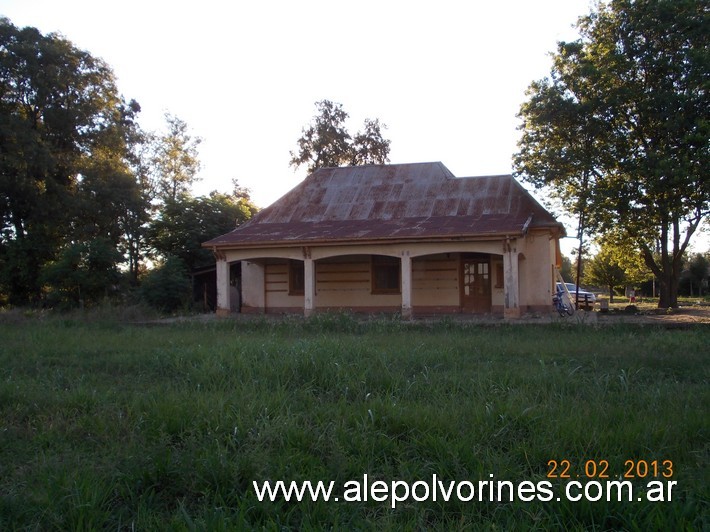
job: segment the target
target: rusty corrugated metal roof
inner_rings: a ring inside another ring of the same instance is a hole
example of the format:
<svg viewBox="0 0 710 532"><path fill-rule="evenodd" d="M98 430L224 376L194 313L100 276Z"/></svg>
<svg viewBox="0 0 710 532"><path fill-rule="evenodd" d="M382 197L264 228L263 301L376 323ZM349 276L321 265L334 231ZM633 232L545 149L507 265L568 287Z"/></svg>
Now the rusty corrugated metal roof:
<svg viewBox="0 0 710 532"><path fill-rule="evenodd" d="M252 220L230 232L205 243L206 247L238 248L244 246L287 244L306 244L320 242L344 242L370 240L472 237L500 234L519 235L532 215L528 228L553 227L563 231L562 226L510 175L456 178L441 162L389 165L375 165L319 169L273 204L259 212Z"/></svg>

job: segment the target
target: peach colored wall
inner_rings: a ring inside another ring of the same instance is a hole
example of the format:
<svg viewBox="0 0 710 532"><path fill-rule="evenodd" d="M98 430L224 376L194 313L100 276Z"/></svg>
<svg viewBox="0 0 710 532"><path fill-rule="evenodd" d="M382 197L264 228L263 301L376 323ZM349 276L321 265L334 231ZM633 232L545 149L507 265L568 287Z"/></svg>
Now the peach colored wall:
<svg viewBox="0 0 710 532"><path fill-rule="evenodd" d="M458 306L460 302L459 279L459 253L454 253L431 255L423 257L415 257L412 262L412 303L413 307L430 306Z"/></svg>
<svg viewBox="0 0 710 532"><path fill-rule="evenodd" d="M359 254L345 254L349 248L344 246L309 250L315 260L316 289L315 308L401 308L401 294L371 294L371 253L395 256L412 253L412 307L452 308L460 306L460 253L455 251L434 253L438 246L432 243L406 246L369 245L358 249ZM296 247L278 250L226 251L227 260L242 260L243 305L248 308L285 309L303 309L303 295L289 295L288 258L303 260L304 248ZM552 275L554 262L554 241L547 232L531 232L526 237L511 240L519 255L519 276L520 306L522 311L545 309L551 305ZM504 290L497 278L503 263L502 251L503 243L499 242L443 243L445 250L457 245L461 252L473 251L491 254L490 269L493 311L502 310L504 302ZM259 253L275 258L257 258Z"/></svg>
<svg viewBox="0 0 710 532"><path fill-rule="evenodd" d="M401 294L371 294L370 257L364 255L350 256L328 258L316 262L316 307L341 307L345 308L366 307L397 307L401 305ZM414 307L460 306L459 278L460 272L460 255L455 253L415 257L412 263L412 303ZM276 259L267 259L265 267L265 291L267 308L286 307L303 307L303 295L288 295L288 264L286 260ZM492 255L491 260L492 307L499 307L503 305L504 291L497 278L499 263L502 267L502 255Z"/></svg>
<svg viewBox="0 0 710 532"><path fill-rule="evenodd" d="M538 310L549 307L551 308L552 302L551 281L550 283L551 268L554 264L554 240L551 240L548 233L530 232L525 239L523 257L519 262L519 278L521 310L524 312L530 310Z"/></svg>

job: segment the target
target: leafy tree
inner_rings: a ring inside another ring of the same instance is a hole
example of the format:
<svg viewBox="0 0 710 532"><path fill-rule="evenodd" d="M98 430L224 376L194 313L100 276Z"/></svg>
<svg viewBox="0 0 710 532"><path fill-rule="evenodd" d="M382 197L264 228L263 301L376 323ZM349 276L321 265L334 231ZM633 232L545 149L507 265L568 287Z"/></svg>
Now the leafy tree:
<svg viewBox="0 0 710 532"><path fill-rule="evenodd" d="M222 194L214 191L205 197L192 197L184 194L173 200L167 200L161 209L158 216L151 224L150 241L157 252L166 257L173 256L180 258L190 271L200 267L214 264L215 260L211 251L201 247L202 243L221 234L228 232L249 219L256 211L256 207L252 204L247 191L235 184L235 194L231 195Z"/></svg>
<svg viewBox="0 0 710 532"><path fill-rule="evenodd" d="M572 271L572 263L569 257L562 255L562 264L560 270L560 274L565 282L575 282L574 277Z"/></svg>
<svg viewBox="0 0 710 532"><path fill-rule="evenodd" d="M315 103L317 111L311 124L302 130L302 135L298 142L297 153L291 152L290 165L297 168L307 163L309 174L319 168L369 164L386 164L389 160L390 141L383 138L381 130L387 127L376 120L365 119L364 129L352 137L345 127L345 122L349 116L343 109L342 105L328 100L323 100Z"/></svg>
<svg viewBox="0 0 710 532"><path fill-rule="evenodd" d="M142 283L140 290L142 298L151 306L160 310L169 312L184 308L189 304L192 296L188 270L184 262L179 257L169 256L163 264L147 273Z"/></svg>
<svg viewBox="0 0 710 532"><path fill-rule="evenodd" d="M90 240L100 237L106 239L117 249L122 247L127 229L127 218L133 211L144 211L149 207L141 193L141 189L129 161L130 155L129 136L139 129L134 121L138 106L134 101L122 110L123 114L120 128L105 132L101 139L92 149L91 157L84 159L78 168L79 172L74 190L76 209L74 216L75 220L69 233L71 240Z"/></svg>
<svg viewBox="0 0 710 532"><path fill-rule="evenodd" d="M592 258L588 265L586 277L590 283L600 286L604 286L608 288L610 296L610 302L614 302L614 292L616 287L622 286L626 279L626 275L624 270L615 257L613 251L603 246L600 251Z"/></svg>
<svg viewBox="0 0 710 532"><path fill-rule="evenodd" d="M43 35L35 28L18 29L4 17L0 23L0 177L0 291L5 292L10 303L21 304L38 299L41 293L40 273L45 265L52 262L73 245L81 246L101 237L116 242L118 229L114 227L116 211L107 209L122 202L105 197L111 187L97 175L101 169L110 169L111 175L123 175L127 127L133 121L134 108L119 97L112 71L104 62L73 46L70 42L55 34ZM100 212L96 205L97 201L108 210Z"/></svg>
<svg viewBox="0 0 710 532"><path fill-rule="evenodd" d="M150 243L159 254L166 258L164 265L146 275L141 286L141 293L148 304L165 311L171 311L186 305L191 297L189 273L201 267L212 265L216 262L212 251L201 247L202 242L230 231L253 216L257 210L249 198L249 191L233 180L234 191L230 194L224 194L213 191L208 196L193 197L188 194L179 195L175 200L168 199L161 207L157 217L151 222L148 235Z"/></svg>
<svg viewBox="0 0 710 532"><path fill-rule="evenodd" d="M693 286L697 287L699 296L703 296L703 288L707 285L707 281L710 276L710 261L706 255L700 253L696 253L691 258L688 265L688 272L690 284L690 297L694 295L693 290Z"/></svg>
<svg viewBox="0 0 710 532"><path fill-rule="evenodd" d="M166 113L165 118L168 128L167 132L162 135L155 137L154 160L154 170L157 175L158 196L163 202L176 201L180 195L188 192L191 186L196 181L200 166L198 148L202 138L190 136L187 123L176 117Z"/></svg>
<svg viewBox="0 0 710 532"><path fill-rule="evenodd" d="M49 292L47 298L50 305L74 306L94 303L105 297L110 296L115 290L121 276L116 264L120 261L120 256L113 243L101 236L87 243L78 243L70 244L59 253L58 259L44 266L40 278L42 282L48 286Z"/></svg>
<svg viewBox="0 0 710 532"><path fill-rule="evenodd" d="M710 103L707 88L707 73L710 69L710 15L703 0L612 0L605 4L599 3L596 12L580 19L578 25L582 38L574 43L559 43L551 78L533 83L521 111L523 133L519 153L515 158L516 170L538 186L548 186L567 202L571 212L585 213L585 226L597 232L618 229L640 249L647 267L658 277L660 285L660 308L677 307L677 290L683 254L700 223L710 210L710 182L706 177L710 147ZM660 253L653 253L657 242Z"/></svg>
<svg viewBox="0 0 710 532"><path fill-rule="evenodd" d="M156 141L157 136L153 133L145 131L138 127L129 128L126 140L128 149L126 161L129 171L135 181L136 186L130 200L126 204L126 209L118 218L123 231L122 241L120 247L128 262L128 274L130 283L134 286L138 285L140 272L144 258L149 255L151 247L147 239L149 223L156 211L157 183L154 166ZM140 106L132 100L131 105L135 113L140 112Z"/></svg>
<svg viewBox="0 0 710 532"><path fill-rule="evenodd" d="M646 264L641 250L636 242L627 238L624 231L620 230L613 230L601 236L597 240L601 247L612 259L617 264L623 269L625 278L626 285L631 286L638 287L646 282L654 279L654 275Z"/></svg>
<svg viewBox="0 0 710 532"><path fill-rule="evenodd" d="M349 165L353 166L373 164L384 164L389 162L390 141L383 138L381 130L386 129L386 125L380 123L379 119L365 119L364 124L364 130L357 133L354 137L350 148L351 152Z"/></svg>
<svg viewBox="0 0 710 532"><path fill-rule="evenodd" d="M576 253L577 262L575 280L577 285L581 284L582 270L585 252L585 236L590 233L590 209L592 197L599 174L597 170L601 165L599 158L605 156L605 152L597 149L604 125L594 114L596 100L585 93L585 87L569 74L571 69L563 62L568 56L565 52L555 59L555 78L551 81L546 79L534 82L527 91L529 99L521 108L520 116L523 120L523 134L519 144L521 151L513 157L516 173L539 188L546 187L550 190L550 195L578 220L577 236L579 243Z"/></svg>

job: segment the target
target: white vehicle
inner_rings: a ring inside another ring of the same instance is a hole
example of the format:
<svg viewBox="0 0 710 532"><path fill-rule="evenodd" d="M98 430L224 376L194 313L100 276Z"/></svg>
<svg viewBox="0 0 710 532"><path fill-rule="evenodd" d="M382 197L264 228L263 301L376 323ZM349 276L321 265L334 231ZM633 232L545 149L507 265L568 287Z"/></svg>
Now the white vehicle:
<svg viewBox="0 0 710 532"><path fill-rule="evenodd" d="M596 301L596 298L594 294L580 288L578 294L578 301L577 308L585 308L589 310L593 308ZM571 301L575 301L575 295L577 292L577 286L573 283L565 283L568 293L569 291ZM557 291L565 291L561 283L556 283L556 287Z"/></svg>

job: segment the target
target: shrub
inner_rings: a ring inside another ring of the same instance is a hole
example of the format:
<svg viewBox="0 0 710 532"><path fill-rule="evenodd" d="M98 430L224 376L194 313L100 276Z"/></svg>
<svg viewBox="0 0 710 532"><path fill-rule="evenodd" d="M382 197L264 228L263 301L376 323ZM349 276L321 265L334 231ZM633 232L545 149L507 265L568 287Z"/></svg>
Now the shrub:
<svg viewBox="0 0 710 532"><path fill-rule="evenodd" d="M169 257L164 264L148 273L143 280L141 288L142 299L149 305L159 310L168 312L187 307L191 298L191 285L187 269L183 261L176 257Z"/></svg>
<svg viewBox="0 0 710 532"><path fill-rule="evenodd" d="M56 260L45 265L41 272L40 279L47 289L46 305L63 309L94 304L116 293L121 278L117 265L122 258L111 242L104 238L96 238L87 242L73 243L62 250Z"/></svg>

